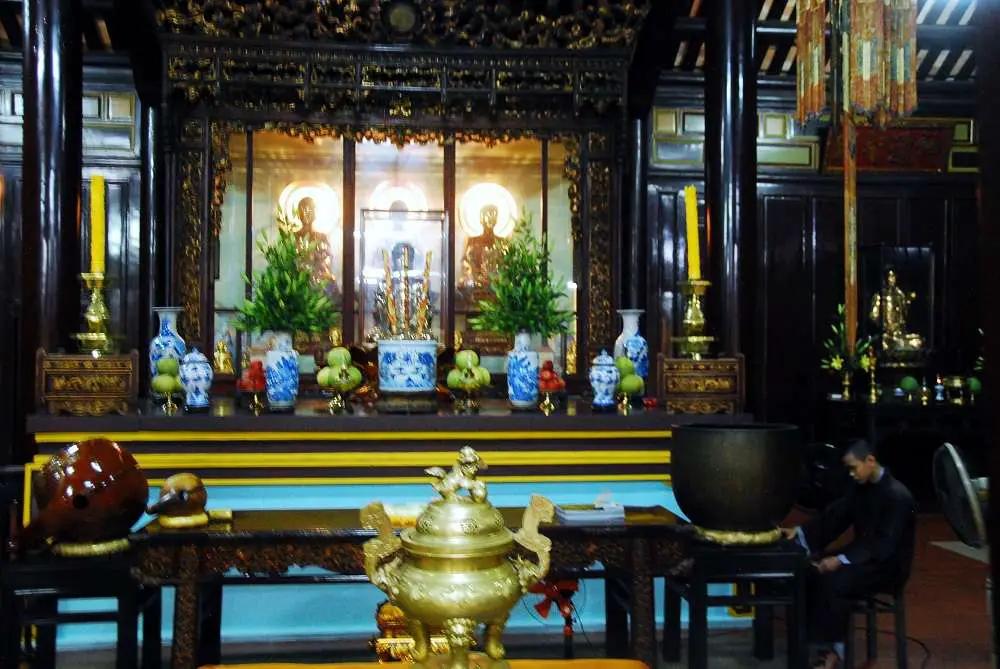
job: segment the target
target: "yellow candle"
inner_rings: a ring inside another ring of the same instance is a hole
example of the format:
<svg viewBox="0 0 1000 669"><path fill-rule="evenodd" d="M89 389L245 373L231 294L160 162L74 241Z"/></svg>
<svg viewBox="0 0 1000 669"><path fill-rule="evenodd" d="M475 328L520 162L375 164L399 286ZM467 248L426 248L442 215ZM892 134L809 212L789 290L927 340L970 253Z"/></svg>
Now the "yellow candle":
<svg viewBox="0 0 1000 669"><path fill-rule="evenodd" d="M684 189L686 210L686 233L688 276L688 280L697 280L701 278L700 259L700 248L698 224L697 194L694 185L689 185Z"/></svg>
<svg viewBox="0 0 1000 669"><path fill-rule="evenodd" d="M101 176L93 176L90 182L90 245L91 273L104 273L105 267L106 223L105 200L105 178Z"/></svg>

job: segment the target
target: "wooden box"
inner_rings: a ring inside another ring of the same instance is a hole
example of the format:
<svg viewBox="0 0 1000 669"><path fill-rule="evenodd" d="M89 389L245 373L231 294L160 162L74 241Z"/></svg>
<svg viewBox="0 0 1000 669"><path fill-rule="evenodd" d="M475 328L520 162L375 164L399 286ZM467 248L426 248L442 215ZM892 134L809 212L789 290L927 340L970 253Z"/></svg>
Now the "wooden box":
<svg viewBox="0 0 1000 669"><path fill-rule="evenodd" d="M744 376L744 360L742 356L731 358L715 358L698 360L668 357L660 354L658 358L658 394L660 403L672 414L731 414L742 413L745 395Z"/></svg>
<svg viewBox="0 0 1000 669"><path fill-rule="evenodd" d="M39 348L36 354L36 401L38 406L51 414L68 413L80 416L97 416L111 413L126 414L136 402L138 394L138 353L135 349L125 355L104 355L97 357L87 354L50 354Z"/></svg>

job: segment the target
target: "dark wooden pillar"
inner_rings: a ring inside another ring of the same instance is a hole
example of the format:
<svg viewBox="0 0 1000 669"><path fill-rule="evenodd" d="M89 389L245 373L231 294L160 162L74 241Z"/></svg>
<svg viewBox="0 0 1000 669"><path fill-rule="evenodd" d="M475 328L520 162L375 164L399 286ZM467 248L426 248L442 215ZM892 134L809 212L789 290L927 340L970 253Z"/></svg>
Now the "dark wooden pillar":
<svg viewBox="0 0 1000 669"><path fill-rule="evenodd" d="M994 1L978 5L976 19L979 30L979 39L976 51L979 104L978 110L980 178L979 190L980 308L980 314L984 335L983 397L985 405L982 409L984 418L983 433L995 435L1000 428L1000 310L996 309L1000 301L1000 121L996 121L996 110L1000 104L1000 43L996 39L1000 26L1000 5ZM991 548L991 562L994 652L1000 654L1000 633L996 624L1000 619L1000 505L995 501L989 505L987 522ZM1000 479L1000 448L988 448L988 473L994 487ZM1000 669L1000 662L994 654L994 664Z"/></svg>
<svg viewBox="0 0 1000 669"><path fill-rule="evenodd" d="M730 355L745 351L748 328L741 328L741 316L745 317L749 300L753 298L753 271L756 254L756 158L757 112L756 73L754 57L754 36L757 4L740 0L716 0L708 14L706 53L706 102L705 153L707 202L710 219L708 246L710 272L707 277L713 282L709 295L709 322L719 340L720 352Z"/></svg>
<svg viewBox="0 0 1000 669"><path fill-rule="evenodd" d="M81 287L79 279L80 241L79 203L81 186L82 66L80 0L27 0L24 4L24 29L23 88L24 92L22 228L22 270L20 336L19 413L22 418L33 407L34 351L38 346L50 351L71 348L70 334L81 327Z"/></svg>
<svg viewBox="0 0 1000 669"><path fill-rule="evenodd" d="M156 324L152 316L152 308L166 304L165 286L167 274L164 265L164 210L163 187L165 171L163 145L162 110L155 104L142 103L142 187L140 205L140 268L139 321L140 345L146 344L155 334ZM139 378L144 387L151 375L140 370ZM149 357L140 355L140 369L144 371Z"/></svg>
<svg viewBox="0 0 1000 669"><path fill-rule="evenodd" d="M631 120L629 126L626 197L628 202L625 252L623 262L622 274L624 281L623 307L631 309L642 308L646 302L647 262L645 213L647 208L646 193L648 154L648 113Z"/></svg>
<svg viewBox="0 0 1000 669"><path fill-rule="evenodd" d="M647 148L649 144L649 115L645 114L639 118L635 118L629 123L627 178L626 196L628 200L625 252L623 259L622 275L625 285L622 306L627 309L642 309L646 303L647 262L646 239L646 166L649 160Z"/></svg>

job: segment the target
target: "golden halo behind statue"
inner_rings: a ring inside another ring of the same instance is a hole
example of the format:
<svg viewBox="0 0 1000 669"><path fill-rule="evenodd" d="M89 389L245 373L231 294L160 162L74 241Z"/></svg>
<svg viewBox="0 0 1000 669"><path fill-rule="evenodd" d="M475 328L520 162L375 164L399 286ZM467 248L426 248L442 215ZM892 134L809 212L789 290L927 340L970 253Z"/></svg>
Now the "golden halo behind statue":
<svg viewBox="0 0 1000 669"><path fill-rule="evenodd" d="M427 196L420 187L412 183L400 184L387 180L378 184L372 192L369 198L369 207L374 210L419 212L428 211L429 207Z"/></svg>
<svg viewBox="0 0 1000 669"><path fill-rule="evenodd" d="M494 231L495 235L502 238L509 237L514 229L518 212L516 201L510 192L504 187L496 183L488 182L481 182L472 186L463 194L459 207L459 220L462 227L468 237L476 237L484 233L481 218L481 213L484 207L491 205L497 207L497 221Z"/></svg>
<svg viewBox="0 0 1000 669"><path fill-rule="evenodd" d="M296 232L301 229L302 225L297 213L298 205L302 199L307 197L312 198L315 205L316 218L313 227L314 231L323 234L328 234L334 230L340 222L342 213L340 199L336 191L328 185L320 182L308 181L297 181L289 184L283 189L278 199L279 210L284 216L285 220L289 222L291 231Z"/></svg>

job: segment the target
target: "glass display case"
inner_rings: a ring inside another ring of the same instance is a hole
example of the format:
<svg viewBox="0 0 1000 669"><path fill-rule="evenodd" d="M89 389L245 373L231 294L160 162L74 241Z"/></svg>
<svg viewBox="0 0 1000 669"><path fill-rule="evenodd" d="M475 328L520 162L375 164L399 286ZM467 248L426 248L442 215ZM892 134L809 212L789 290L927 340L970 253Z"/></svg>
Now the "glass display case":
<svg viewBox="0 0 1000 669"><path fill-rule="evenodd" d="M447 313L447 251L449 247L448 218L444 211L419 211L362 209L359 229L359 292L361 343L366 346L374 345L379 339L400 338L444 340L442 315Z"/></svg>
<svg viewBox="0 0 1000 669"><path fill-rule="evenodd" d="M233 133L228 140L228 162L219 210L219 241L215 256L210 342L226 341L238 375L245 361L263 354L267 342L258 336L236 336L231 327L232 316L250 292L243 277L263 268L265 260L257 248L258 238L273 235L281 224L313 242L318 251L308 259L314 274L329 281L330 296L341 310L342 326L330 333L296 338L303 373L311 371L310 358L321 364L322 353L337 342L370 346L387 324L379 311L386 280L384 251L388 254L391 278L403 271L414 291L423 285L428 254L432 336L442 344L478 349L493 372L502 372L504 355L512 344L508 336L471 331L467 319L476 314L480 300L490 299L498 240L509 237L518 218L529 217L534 233L546 236L552 251L552 274L567 294L559 308L577 312L577 287L586 275L572 216L566 149L558 140L537 138L446 144L422 139L401 144L370 139L358 140L320 132L306 136L291 130L272 129ZM576 318L569 334L532 343L545 359L553 359L561 370L575 373ZM410 267L402 269L404 250Z"/></svg>

